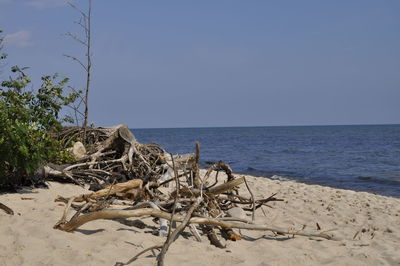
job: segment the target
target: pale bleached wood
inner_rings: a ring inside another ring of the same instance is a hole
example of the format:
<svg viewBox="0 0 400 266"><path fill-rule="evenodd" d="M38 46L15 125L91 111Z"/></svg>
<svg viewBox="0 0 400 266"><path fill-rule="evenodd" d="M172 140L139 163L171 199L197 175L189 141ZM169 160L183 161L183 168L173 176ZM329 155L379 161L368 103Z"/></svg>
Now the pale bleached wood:
<svg viewBox="0 0 400 266"><path fill-rule="evenodd" d="M56 226L56 228L64 231L71 232L75 230L85 223L95 220L100 219L125 218L136 217L151 216L179 222L183 221L184 217L180 215L172 215L166 212L148 208L144 209L130 210L103 210L82 215L66 223L61 223ZM239 222L230 222L224 221L214 218L209 218L193 217L189 220L189 224L202 224L222 227L225 228L232 228L263 231L271 231L276 233L292 235L297 235L309 237L316 237L331 240L341 240L333 236L320 232L300 230L289 230L281 227L258 224L250 224Z"/></svg>

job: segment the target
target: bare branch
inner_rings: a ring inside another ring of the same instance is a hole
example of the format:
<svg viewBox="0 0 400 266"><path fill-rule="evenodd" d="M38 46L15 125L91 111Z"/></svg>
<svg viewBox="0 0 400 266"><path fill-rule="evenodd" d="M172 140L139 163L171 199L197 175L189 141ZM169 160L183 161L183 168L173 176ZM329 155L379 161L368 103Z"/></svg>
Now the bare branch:
<svg viewBox="0 0 400 266"><path fill-rule="evenodd" d="M72 86L68 86L69 90L70 89L75 93L80 94L77 96L81 99L83 99L83 97L82 97L80 92L73 87Z"/></svg>
<svg viewBox="0 0 400 266"><path fill-rule="evenodd" d="M83 113L79 111L79 109L77 108L80 108L73 105L66 105L73 110L75 110L73 111L79 114L79 115L83 115Z"/></svg>
<svg viewBox="0 0 400 266"><path fill-rule="evenodd" d="M83 64L81 60L76 57L70 55L64 54L62 55L66 57L67 57L73 60L78 62L85 70L86 71L88 71L86 66Z"/></svg>
<svg viewBox="0 0 400 266"><path fill-rule="evenodd" d="M244 181L247 188L251 196L252 204L252 220L254 223L255 219L255 212L256 208L254 195L253 194L247 182L246 178L244 178Z"/></svg>
<svg viewBox="0 0 400 266"><path fill-rule="evenodd" d="M70 37L83 45L87 47L88 45L88 43L84 41L83 41L78 37L77 36L72 34L73 33L68 32L64 35Z"/></svg>
<svg viewBox="0 0 400 266"><path fill-rule="evenodd" d="M88 29L85 22L85 24L81 24L83 23L80 21L74 21L74 23L78 25L85 31L85 35L87 35Z"/></svg>
<svg viewBox="0 0 400 266"><path fill-rule="evenodd" d="M81 10L73 4L71 2L67 2L68 5L73 9L80 13L82 17L86 19L87 17L87 15Z"/></svg>

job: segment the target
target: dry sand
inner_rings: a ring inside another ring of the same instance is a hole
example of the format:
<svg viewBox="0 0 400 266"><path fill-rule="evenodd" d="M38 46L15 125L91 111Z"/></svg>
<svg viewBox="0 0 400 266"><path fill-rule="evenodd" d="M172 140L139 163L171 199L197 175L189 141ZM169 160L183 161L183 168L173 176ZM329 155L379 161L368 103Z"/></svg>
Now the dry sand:
<svg viewBox="0 0 400 266"><path fill-rule="evenodd" d="M280 236L271 232L249 231L242 230L243 240L235 242L230 241L226 242L226 249L219 249L210 245L205 236L200 244L189 233L179 237L171 247L166 256L166 265L400 265L400 199L347 190L343 190L314 185L309 185L287 181L276 181L263 178L248 177L248 182L257 197L266 197L275 192L279 192L278 196L286 201L270 203L273 208L264 208L266 215L257 209L256 222L301 229L305 224L308 229L316 229L317 222L323 230L337 228L334 234L348 240L332 241L298 236L294 237ZM62 215L64 205L53 201L57 195L70 196L88 192L74 185L62 184L51 182L48 189L23 190L18 193L0 195L0 201L14 210L15 216L9 216L0 209L0 265L113 265L117 261L126 261L145 248L161 243L166 239L150 234L155 225L150 217L143 220L149 226L143 230L111 220L97 220L84 225L73 234L53 229L54 225ZM130 265L155 265L155 257L149 252ZM353 240L356 231L363 231ZM28 201L21 198L33 198Z"/></svg>

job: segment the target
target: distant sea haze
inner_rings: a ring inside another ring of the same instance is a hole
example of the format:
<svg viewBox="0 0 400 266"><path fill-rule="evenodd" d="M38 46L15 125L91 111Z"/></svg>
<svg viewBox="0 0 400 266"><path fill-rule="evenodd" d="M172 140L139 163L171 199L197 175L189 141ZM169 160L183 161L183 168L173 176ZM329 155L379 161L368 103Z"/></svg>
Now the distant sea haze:
<svg viewBox="0 0 400 266"><path fill-rule="evenodd" d="M209 162L215 162L222 160L230 164L234 172L285 180L292 180L303 182L359 191L365 191L400 198L400 125L359 125L355 126L304 126L282 127L242 127L208 128L135 129L132 130L137 139L144 144L154 142L160 144L168 151L174 153L186 153L193 152L195 140L201 143L201 162L205 168Z"/></svg>

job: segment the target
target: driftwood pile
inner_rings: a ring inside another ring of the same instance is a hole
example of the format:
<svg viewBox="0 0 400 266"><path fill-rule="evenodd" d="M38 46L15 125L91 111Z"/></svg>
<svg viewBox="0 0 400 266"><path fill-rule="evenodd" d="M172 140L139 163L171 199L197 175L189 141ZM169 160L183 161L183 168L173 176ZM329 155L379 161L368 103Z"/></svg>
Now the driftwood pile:
<svg viewBox="0 0 400 266"><path fill-rule="evenodd" d="M166 238L164 243L144 250L125 263L120 262L115 265L126 265L137 259L142 254L151 250L160 250L157 259L158 265L163 265L166 252L174 240L187 228L196 240L202 241L201 235L205 235L212 244L220 248L224 248L218 237L217 233L229 240L236 241L242 238L233 229L240 229L272 231L278 234L299 235L329 239L335 239L325 232L296 231L267 225L255 224L254 214L257 209L271 201L279 201L274 194L264 199L255 199L245 177L236 177L229 166L221 161L211 166L202 177L199 168L200 147L197 142L195 153L183 155L172 155L156 144L145 145L138 142L126 126L121 125L113 128L88 128L85 133L86 151L74 164L60 166L49 165L43 168L44 174L50 178L73 182L81 185L90 184L98 190L88 194L67 198L58 195L56 201L65 203L66 207L61 220L53 227L70 233L85 223L98 219L124 219L134 217L153 217L159 221L159 228L157 234ZM60 137L66 142L82 133L80 128L68 128ZM251 197L241 196L237 190L240 185L246 186ZM220 171L226 172L226 180L219 180ZM67 219L70 209L77 210L71 219ZM211 178L213 171L215 178Z"/></svg>

